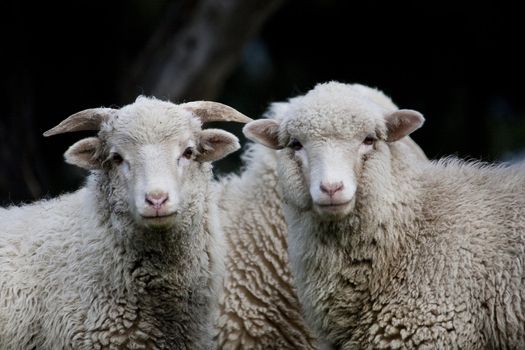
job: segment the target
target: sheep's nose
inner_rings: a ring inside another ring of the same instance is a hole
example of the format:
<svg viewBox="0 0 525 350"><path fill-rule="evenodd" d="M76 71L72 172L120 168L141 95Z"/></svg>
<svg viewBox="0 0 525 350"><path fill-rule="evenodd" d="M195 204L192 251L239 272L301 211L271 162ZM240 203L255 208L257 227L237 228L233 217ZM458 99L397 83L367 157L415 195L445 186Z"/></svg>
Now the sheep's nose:
<svg viewBox="0 0 525 350"><path fill-rule="evenodd" d="M324 193L328 194L331 198L336 192L343 190L344 189L344 185L342 181L338 182L332 183L325 183L321 182L320 186L320 190Z"/></svg>
<svg viewBox="0 0 525 350"><path fill-rule="evenodd" d="M161 208L163 204L167 202L169 198L168 194L166 192L162 192L158 191L160 192L153 192L146 194L145 200L147 204L148 204L156 209L157 209Z"/></svg>

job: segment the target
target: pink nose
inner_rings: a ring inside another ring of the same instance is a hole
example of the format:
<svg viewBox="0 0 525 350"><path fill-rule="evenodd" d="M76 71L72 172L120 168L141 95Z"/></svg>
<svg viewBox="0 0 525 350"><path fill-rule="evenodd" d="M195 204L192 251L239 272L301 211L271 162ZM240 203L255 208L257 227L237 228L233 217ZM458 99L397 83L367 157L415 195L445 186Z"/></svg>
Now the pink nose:
<svg viewBox="0 0 525 350"><path fill-rule="evenodd" d="M153 208L157 209L161 208L163 204L167 202L168 198L169 198L167 193L163 192L151 192L153 193L146 194L145 200L149 205L155 207Z"/></svg>
<svg viewBox="0 0 525 350"><path fill-rule="evenodd" d="M344 189L344 186L342 181L334 183L321 183L320 186L320 190L325 193L332 197L335 193Z"/></svg>

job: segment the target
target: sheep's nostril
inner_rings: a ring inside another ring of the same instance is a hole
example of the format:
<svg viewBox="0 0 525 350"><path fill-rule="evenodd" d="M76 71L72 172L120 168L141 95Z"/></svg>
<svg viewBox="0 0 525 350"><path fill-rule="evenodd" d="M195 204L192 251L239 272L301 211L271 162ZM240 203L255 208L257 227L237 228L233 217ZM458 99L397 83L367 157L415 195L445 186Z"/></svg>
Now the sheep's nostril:
<svg viewBox="0 0 525 350"><path fill-rule="evenodd" d="M338 182L332 183L321 183L320 186L320 190L325 193L332 197L335 193L340 191L344 189L344 185L342 181Z"/></svg>
<svg viewBox="0 0 525 350"><path fill-rule="evenodd" d="M167 202L169 198L168 194L164 192L154 192L146 195L145 200L147 204L156 208L160 208L163 204Z"/></svg>

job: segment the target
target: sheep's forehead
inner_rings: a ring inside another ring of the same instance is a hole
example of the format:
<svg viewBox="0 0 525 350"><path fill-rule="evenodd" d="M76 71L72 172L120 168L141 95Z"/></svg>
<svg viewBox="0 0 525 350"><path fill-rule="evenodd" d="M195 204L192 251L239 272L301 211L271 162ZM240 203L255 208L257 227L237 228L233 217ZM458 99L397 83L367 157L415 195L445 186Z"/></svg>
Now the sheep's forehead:
<svg viewBox="0 0 525 350"><path fill-rule="evenodd" d="M354 137L362 137L363 134L375 132L384 128L384 123L382 111L377 106L359 101L339 100L334 102L330 97L329 99L312 101L307 100L302 103L296 103L289 109L287 118L285 118L285 126L287 133L296 137L302 138L303 140L321 138L328 138L332 137L342 139L350 139Z"/></svg>
<svg viewBox="0 0 525 350"><path fill-rule="evenodd" d="M109 139L116 143L134 144L139 145L143 144L176 143L184 142L189 139L195 136L196 133L201 130L201 122L188 111L178 106L168 102L155 100L140 103L136 102L121 109L114 118L110 121L106 127Z"/></svg>

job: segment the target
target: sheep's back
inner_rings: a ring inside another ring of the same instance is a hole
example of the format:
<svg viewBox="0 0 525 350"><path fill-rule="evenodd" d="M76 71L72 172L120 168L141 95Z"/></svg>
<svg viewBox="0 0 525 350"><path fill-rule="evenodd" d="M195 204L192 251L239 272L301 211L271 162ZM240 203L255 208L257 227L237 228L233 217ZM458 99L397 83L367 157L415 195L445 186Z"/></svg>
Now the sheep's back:
<svg viewBox="0 0 525 350"><path fill-rule="evenodd" d="M478 322L482 322L487 342L493 347L521 347L525 345L525 234L525 164L493 166L474 162L465 162L451 158L430 165L425 177L427 185L424 212L426 222L420 241L419 253L411 262L414 267L427 265L433 267L427 271L442 289L447 282L450 287L447 293L454 296L454 290L462 290L460 294L451 298L456 305L463 303L470 313L484 315ZM413 273L423 279L424 274ZM415 284L424 285L419 280Z"/></svg>
<svg viewBox="0 0 525 350"><path fill-rule="evenodd" d="M246 169L240 177L231 177L223 181L223 188L221 201L222 223L228 247L226 262L226 271L224 298L221 304L221 316L219 322L219 347L229 349L314 349L314 340L304 322L299 303L292 282L292 277L288 267L286 227L281 207L281 200L277 187L275 156L261 146L253 146L248 152L248 159Z"/></svg>
<svg viewBox="0 0 525 350"><path fill-rule="evenodd" d="M63 298L70 294L66 292L80 283L83 275L78 270L91 266L90 261L81 261L83 252L78 249L82 238L79 233L83 225L94 226L85 223L81 214L85 201L86 189L52 199L42 201L21 207L14 206L0 211L0 219L3 223L0 233L0 300L4 301L0 305L0 348L20 347L25 348L38 347L46 341L41 335L49 333L46 328L54 322L52 318L43 315L54 314L52 309L56 309ZM3 341L16 340L16 344L3 343ZM78 301L74 300L71 305L77 305ZM54 335L48 334L50 338Z"/></svg>

